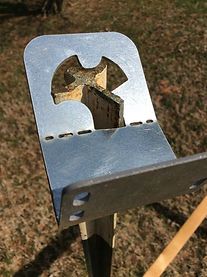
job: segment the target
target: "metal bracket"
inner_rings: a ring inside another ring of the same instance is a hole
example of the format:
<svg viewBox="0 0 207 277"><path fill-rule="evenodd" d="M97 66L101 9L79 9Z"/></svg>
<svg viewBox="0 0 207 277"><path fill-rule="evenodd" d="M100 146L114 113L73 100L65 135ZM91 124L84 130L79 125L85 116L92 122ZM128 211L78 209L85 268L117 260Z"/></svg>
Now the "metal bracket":
<svg viewBox="0 0 207 277"><path fill-rule="evenodd" d="M157 121L148 90L137 49L133 42L123 35L118 33L94 33L90 34L52 35L37 37L28 44L25 50L24 59L29 86L43 155L47 173L53 197L56 216L62 229L76 224L108 215L140 205L144 205L167 198L190 192L200 186L207 179L207 152L186 158L178 159L177 160ZM71 100L55 105L51 93L51 85L53 76L58 67L67 59L76 54L83 68L95 68L100 62L102 57L106 57L120 67L126 75L128 80L112 92L124 99L124 118L126 127L114 129L95 130L92 116L90 110L80 102ZM61 136L66 133L71 133L70 137Z"/></svg>

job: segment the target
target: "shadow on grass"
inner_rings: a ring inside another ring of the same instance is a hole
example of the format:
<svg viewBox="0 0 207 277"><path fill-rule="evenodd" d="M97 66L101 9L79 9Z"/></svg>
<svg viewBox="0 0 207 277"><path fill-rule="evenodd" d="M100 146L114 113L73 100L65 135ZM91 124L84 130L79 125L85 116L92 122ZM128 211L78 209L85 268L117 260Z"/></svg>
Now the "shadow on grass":
<svg viewBox="0 0 207 277"><path fill-rule="evenodd" d="M188 217L180 213L175 212L170 209L167 207L159 203L155 203L151 205L150 205L157 213L163 216L168 219L169 219L179 225L180 227L187 221ZM199 226L195 233L198 237L205 239L207 239L207 226L206 221L203 226Z"/></svg>
<svg viewBox="0 0 207 277"><path fill-rule="evenodd" d="M51 242L38 253L34 260L25 265L14 274L13 277L24 277L26 276L31 277L35 277L40 276L43 272L45 270L50 268L51 264L67 250L71 247L70 246L79 235L79 232L77 226L75 226L62 231L57 237L52 239Z"/></svg>
<svg viewBox="0 0 207 277"><path fill-rule="evenodd" d="M0 19L7 19L11 17L15 17L26 16L39 14L41 11L42 10L38 8L33 10L29 10L26 4L22 3L18 3L2 2L4 3L0 3Z"/></svg>

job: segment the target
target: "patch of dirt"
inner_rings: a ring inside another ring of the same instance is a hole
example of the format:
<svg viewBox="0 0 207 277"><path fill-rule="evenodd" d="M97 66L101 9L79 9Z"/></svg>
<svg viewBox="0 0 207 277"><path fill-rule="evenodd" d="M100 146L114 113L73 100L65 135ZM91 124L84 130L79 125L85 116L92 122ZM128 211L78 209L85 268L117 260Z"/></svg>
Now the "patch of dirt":
<svg viewBox="0 0 207 277"><path fill-rule="evenodd" d="M66 4L63 16L44 17L10 13L2 8L6 1L2 1L0 8L0 77L0 125L1 129L0 144L1 169L0 198L0 276L86 276L83 252L77 230L62 233L58 235L47 181L40 152L22 59L24 47L33 38L39 35L50 34L103 31L116 31L124 33L132 39L138 47L150 91L159 121L177 155L183 156L207 150L207 84L206 80L207 64L207 18L205 1L182 1L182 6L179 1L159 0L141 1L73 0ZM200 192L165 201L158 204L131 210L123 214L119 215L113 269L113 276L142 276L143 274L191 213L207 192L206 186ZM167 270L162 276L207 276L207 222L204 222Z"/></svg>

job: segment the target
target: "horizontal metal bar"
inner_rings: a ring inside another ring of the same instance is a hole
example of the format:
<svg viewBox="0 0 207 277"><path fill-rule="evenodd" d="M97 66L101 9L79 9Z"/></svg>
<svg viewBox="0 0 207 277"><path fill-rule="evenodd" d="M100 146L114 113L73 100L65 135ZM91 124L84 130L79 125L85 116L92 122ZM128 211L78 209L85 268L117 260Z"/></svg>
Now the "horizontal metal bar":
<svg viewBox="0 0 207 277"><path fill-rule="evenodd" d="M112 214L116 212L123 211L138 206L145 205L165 199L174 197L183 194L191 192L199 188L207 179L207 152L201 154L195 155L145 167L126 171L106 176L96 178L86 181L73 184L64 189L62 196L62 205L60 223L60 228L65 228L71 225ZM74 199L84 192L89 196L79 205L74 205ZM72 218L71 216L76 214L78 217Z"/></svg>

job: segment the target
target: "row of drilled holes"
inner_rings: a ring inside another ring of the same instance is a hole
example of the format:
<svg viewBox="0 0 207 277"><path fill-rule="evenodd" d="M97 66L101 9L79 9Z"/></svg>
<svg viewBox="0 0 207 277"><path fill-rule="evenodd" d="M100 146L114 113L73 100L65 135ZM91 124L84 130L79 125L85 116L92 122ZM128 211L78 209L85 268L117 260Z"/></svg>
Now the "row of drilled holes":
<svg viewBox="0 0 207 277"><path fill-rule="evenodd" d="M66 133L58 135L58 138L62 138L71 137L73 136L73 133ZM87 134L92 132L92 130L82 130L84 131L80 131L76 134L80 135ZM50 140L54 139L54 136L47 136L46 135L45 140Z"/></svg>
<svg viewBox="0 0 207 277"><path fill-rule="evenodd" d="M71 137L73 136L73 133L66 133L58 135L58 138L62 138ZM79 131L77 134L79 135L88 134L92 132L92 130L81 130L83 131ZM130 126L138 126L143 124L144 123L140 121L138 122L134 122L130 123ZM45 139L45 140L49 141L47 140L53 140L54 138L54 136L46 136ZM147 120L146 123L153 123L153 120L149 119L151 120Z"/></svg>
<svg viewBox="0 0 207 277"><path fill-rule="evenodd" d="M130 123L130 126L138 126L143 124L143 122L141 121L137 121L139 122L134 122ZM147 123L150 124L148 123L153 123L153 120L150 119L145 122Z"/></svg>
<svg viewBox="0 0 207 277"><path fill-rule="evenodd" d="M74 197L73 202L73 206L77 207L81 206L85 204L89 201L90 195L90 193L88 192L82 192L78 194ZM78 211L77 211L70 215L69 220L70 221L76 221L83 217L84 213L84 210L80 210Z"/></svg>

